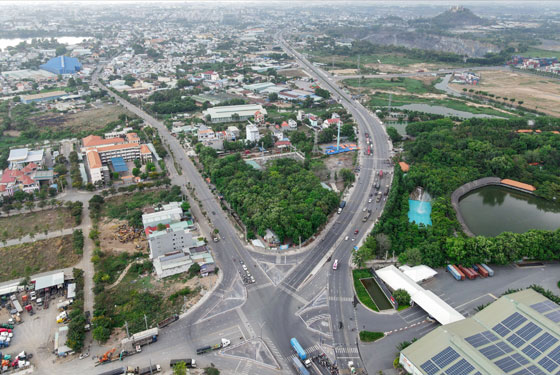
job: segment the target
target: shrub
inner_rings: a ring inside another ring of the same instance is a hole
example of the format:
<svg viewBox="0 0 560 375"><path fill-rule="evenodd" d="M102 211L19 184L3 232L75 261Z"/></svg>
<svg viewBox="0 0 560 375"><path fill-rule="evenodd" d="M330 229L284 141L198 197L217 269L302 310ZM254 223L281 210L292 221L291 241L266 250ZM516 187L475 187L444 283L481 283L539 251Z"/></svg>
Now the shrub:
<svg viewBox="0 0 560 375"><path fill-rule="evenodd" d="M399 306L410 305L410 302L411 298L409 294L406 290L402 289L398 289L393 292L393 296L399 305Z"/></svg>
<svg viewBox="0 0 560 375"><path fill-rule="evenodd" d="M361 341L366 342L373 342L383 337L384 337L384 333L380 332L364 331L360 331L359 336Z"/></svg>

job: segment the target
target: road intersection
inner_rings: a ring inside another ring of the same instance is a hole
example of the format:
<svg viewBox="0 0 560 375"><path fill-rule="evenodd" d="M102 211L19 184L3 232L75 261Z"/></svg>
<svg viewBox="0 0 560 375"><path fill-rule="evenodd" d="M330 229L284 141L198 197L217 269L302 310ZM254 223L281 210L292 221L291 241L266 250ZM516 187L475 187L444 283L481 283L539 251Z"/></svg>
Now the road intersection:
<svg viewBox="0 0 560 375"><path fill-rule="evenodd" d="M222 277L214 292L162 335L159 344L146 347L146 351L131 359L165 357L180 351L182 357L192 357L197 346L225 337L232 339L232 347L239 348L250 342L263 349L237 349L234 354L227 351L212 354L199 359L203 366L207 360L224 369L226 373L291 373L292 369L288 362L293 354L289 342L291 337L296 337L311 355L327 352L336 357L342 369L351 358L359 369L363 369L357 346L357 325L352 301L353 291L350 269L352 246L342 238L351 231L360 230L355 239L358 244L382 211L385 202L369 204L373 215L366 223L362 223L362 208L367 204L374 177L382 168L385 175L383 183L390 185L392 167L389 162L390 144L380 121L368 110L354 101L321 71L312 65L280 39L282 47L295 58L301 66L346 107L358 123L361 140L365 142L364 134L368 132L373 140L374 156L360 152L360 174L351 192L346 198L347 205L329 231L304 253L282 256L252 252L241 237L191 160L186 156L185 151L176 138L172 136L162 122L110 91L94 75L94 83L107 90L119 103L158 130L160 136L181 169L182 174L172 174L172 182L185 188L192 187L205 212L217 212L210 217L212 227L219 229L220 236L225 239L212 245ZM241 260L250 270L257 283L243 286L239 274ZM335 272L325 258L332 252L331 259L339 259L340 269ZM324 373L315 364L311 372ZM246 361L241 365L239 357Z"/></svg>

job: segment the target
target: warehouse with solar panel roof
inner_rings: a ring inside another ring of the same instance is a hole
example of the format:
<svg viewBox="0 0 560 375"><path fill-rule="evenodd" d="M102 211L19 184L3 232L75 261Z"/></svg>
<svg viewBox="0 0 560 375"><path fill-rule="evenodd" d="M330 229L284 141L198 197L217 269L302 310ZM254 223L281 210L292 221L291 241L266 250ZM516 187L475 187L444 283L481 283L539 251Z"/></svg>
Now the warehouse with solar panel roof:
<svg viewBox="0 0 560 375"><path fill-rule="evenodd" d="M560 375L560 306L532 289L528 289L503 296L481 311L469 318L439 327L412 344L401 352L399 362L410 374L439 375L496 375L500 374L515 375Z"/></svg>

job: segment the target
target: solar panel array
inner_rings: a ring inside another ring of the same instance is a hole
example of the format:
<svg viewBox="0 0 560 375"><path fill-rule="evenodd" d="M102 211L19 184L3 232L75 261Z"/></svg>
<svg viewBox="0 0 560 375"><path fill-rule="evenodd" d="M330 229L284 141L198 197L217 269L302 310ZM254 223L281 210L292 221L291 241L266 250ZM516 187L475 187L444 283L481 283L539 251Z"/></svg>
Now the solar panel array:
<svg viewBox="0 0 560 375"><path fill-rule="evenodd" d="M429 375L441 374L442 375L467 375L476 370L475 367L462 357L451 347L446 347L446 348L421 365L420 368ZM478 371L475 375L481 375ZM458 359L459 359L456 363L452 363ZM447 370L443 370L447 367Z"/></svg>
<svg viewBox="0 0 560 375"><path fill-rule="evenodd" d="M560 345L554 348L553 346L559 343L558 339L535 324L516 311L491 329L506 342L502 340L489 330L465 338L466 341L483 355L490 360L505 373L516 372L512 375L547 375L560 370ZM560 310L557 311L558 305L550 301L544 301L530 306L536 311L542 314L551 315L550 319L554 321L551 317L555 318L558 312L558 321L560 321ZM545 371L530 362L530 360L537 360L552 348L554 349L548 354L537 362ZM512 354L514 347L521 350ZM560 375L560 371L556 374Z"/></svg>
<svg viewBox="0 0 560 375"><path fill-rule="evenodd" d="M560 340L543 329L518 312L515 312L494 326L491 331L484 331L465 338L468 343L502 370L503 374L520 375L560 375ZM472 364L450 347L446 348L421 365L421 369L428 375L481 375ZM560 323L560 305L548 300L530 305L531 308L556 323Z"/></svg>

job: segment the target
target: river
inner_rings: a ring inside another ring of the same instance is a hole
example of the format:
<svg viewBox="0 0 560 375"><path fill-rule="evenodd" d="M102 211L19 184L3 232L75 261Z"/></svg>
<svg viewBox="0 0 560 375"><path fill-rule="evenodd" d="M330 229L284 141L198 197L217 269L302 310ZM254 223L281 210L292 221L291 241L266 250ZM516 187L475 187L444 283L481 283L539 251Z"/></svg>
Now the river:
<svg viewBox="0 0 560 375"><path fill-rule="evenodd" d="M503 187L495 186L486 186L466 194L459 202L459 209L469 229L476 235L495 236L505 231L520 233L533 229L554 230L560 228L560 202L548 201L538 197Z"/></svg>
<svg viewBox="0 0 560 375"><path fill-rule="evenodd" d="M4 50L8 47L13 47L24 41L30 43L32 39L38 39L36 38L11 38L9 39L0 39L0 50ZM71 45L81 43L85 39L91 39L91 37L80 37L64 36L59 37L54 37L59 43L64 44ZM51 39L51 37L44 37L43 39Z"/></svg>

